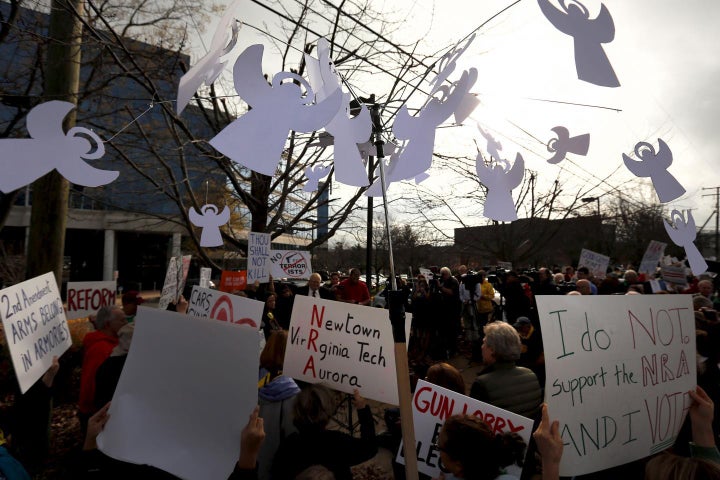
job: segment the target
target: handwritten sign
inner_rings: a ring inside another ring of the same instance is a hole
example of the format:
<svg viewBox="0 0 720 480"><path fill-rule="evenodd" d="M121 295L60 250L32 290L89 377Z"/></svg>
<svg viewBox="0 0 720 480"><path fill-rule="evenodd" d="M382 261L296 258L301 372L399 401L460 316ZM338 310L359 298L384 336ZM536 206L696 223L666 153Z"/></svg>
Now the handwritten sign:
<svg viewBox="0 0 720 480"><path fill-rule="evenodd" d="M418 471L437 479L442 471L447 478L453 478L442 464L440 460L440 453L436 445L443 424L448 417L458 414L469 414L483 419L495 434L510 433L517 433L528 445L532 431L533 420L493 406L438 386L423 380L419 380L416 387L412 403L414 428L417 445L415 450L418 462ZM515 464L507 468L508 473L520 477L521 468ZM403 447L401 443L396 459L398 463L405 464L403 453Z"/></svg>
<svg viewBox="0 0 720 480"><path fill-rule="evenodd" d="M138 464L152 465L186 480L225 479L229 477L237 461L239 439L243 427L257 402L258 334L255 330L152 308L139 307L131 348L112 400L109 419L97 441L99 449L109 456Z"/></svg>
<svg viewBox="0 0 720 480"><path fill-rule="evenodd" d="M314 297L296 296L290 322L290 330L286 350L284 374L300 380L312 383L324 383L337 390L350 393L357 387L364 397L391 404L398 405L398 396L394 352L394 342L387 310L319 299ZM406 338L409 338L409 327L412 319L406 315Z"/></svg>
<svg viewBox="0 0 720 480"><path fill-rule="evenodd" d="M165 311L170 303L176 303L182 293L188 273L190 264L191 256L184 256L179 260L175 257L171 257L168 266L164 283L159 302L158 309Z"/></svg>
<svg viewBox="0 0 720 480"><path fill-rule="evenodd" d="M254 232L250 232L248 239L247 282L252 283L258 281L262 283L269 281L270 269L270 256L271 238L270 234Z"/></svg>
<svg viewBox="0 0 720 480"><path fill-rule="evenodd" d="M222 271L219 290L230 293L239 290L245 290L247 283L247 271Z"/></svg>
<svg viewBox="0 0 720 480"><path fill-rule="evenodd" d="M264 305L264 303L256 300L194 286L189 301L187 314L191 316L214 319L240 325L248 325L256 329L260 327Z"/></svg>
<svg viewBox="0 0 720 480"><path fill-rule="evenodd" d="M658 241L652 240L645 252L638 270L639 273L645 273L654 274L661 259L664 254L666 244Z"/></svg>
<svg viewBox="0 0 720 480"><path fill-rule="evenodd" d="M671 283L677 286L686 287L688 284L686 273L686 268L682 266L665 265L661 267L661 275L663 280L667 283Z"/></svg>
<svg viewBox="0 0 720 480"><path fill-rule="evenodd" d="M68 320L72 319L83 318L95 313L102 307L108 305L115 305L116 301L116 281L108 281L106 282L69 282L67 285L67 303L66 316Z"/></svg>
<svg viewBox="0 0 720 480"><path fill-rule="evenodd" d="M61 356L72 344L63 305L54 275L50 272L0 291L0 313L13 365L22 394L26 392L47 370L52 364L53 356Z"/></svg>
<svg viewBox="0 0 720 480"><path fill-rule="evenodd" d="M560 472L561 476L581 475L633 461L656 453L672 445L683 422L691 401L686 392L696 385L695 332L692 301L689 295L634 295L630 296L538 296L537 301L544 342L547 378L545 395L551 418L560 420L561 435L565 445Z"/></svg>
<svg viewBox="0 0 720 480"><path fill-rule="evenodd" d="M582 249L579 261L578 262L578 268L583 266L588 268L588 269L595 278L601 279L605 278L610 259L609 257L592 251L587 249Z"/></svg>
<svg viewBox="0 0 720 480"><path fill-rule="evenodd" d="M309 251L281 250L271 250L270 260L272 265L272 274L273 278L304 279L308 279L312 273L311 260L311 255Z"/></svg>
<svg viewBox="0 0 720 480"><path fill-rule="evenodd" d="M200 270L200 277L199 286L203 288L209 288L210 284L210 281L212 270L211 268L202 267Z"/></svg>

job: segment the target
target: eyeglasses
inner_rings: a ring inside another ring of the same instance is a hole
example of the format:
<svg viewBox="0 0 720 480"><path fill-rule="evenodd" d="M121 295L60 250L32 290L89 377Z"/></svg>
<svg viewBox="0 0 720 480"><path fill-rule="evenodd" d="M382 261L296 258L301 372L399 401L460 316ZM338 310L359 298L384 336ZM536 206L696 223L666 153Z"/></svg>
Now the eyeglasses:
<svg viewBox="0 0 720 480"><path fill-rule="evenodd" d="M441 452L446 452L446 451L445 447L443 447L438 443L433 443L432 442L431 447Z"/></svg>

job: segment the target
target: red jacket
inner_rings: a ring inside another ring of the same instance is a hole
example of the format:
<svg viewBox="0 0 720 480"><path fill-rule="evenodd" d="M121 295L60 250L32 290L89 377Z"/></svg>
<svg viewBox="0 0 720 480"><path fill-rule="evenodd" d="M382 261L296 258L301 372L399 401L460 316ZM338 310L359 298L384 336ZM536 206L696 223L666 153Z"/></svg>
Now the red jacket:
<svg viewBox="0 0 720 480"><path fill-rule="evenodd" d="M81 413L90 414L94 413L95 379L96 373L101 364L109 357L114 347L118 345L118 338L106 334L100 331L94 331L87 334L83 340L84 353L81 372L81 377L79 403L79 410Z"/></svg>

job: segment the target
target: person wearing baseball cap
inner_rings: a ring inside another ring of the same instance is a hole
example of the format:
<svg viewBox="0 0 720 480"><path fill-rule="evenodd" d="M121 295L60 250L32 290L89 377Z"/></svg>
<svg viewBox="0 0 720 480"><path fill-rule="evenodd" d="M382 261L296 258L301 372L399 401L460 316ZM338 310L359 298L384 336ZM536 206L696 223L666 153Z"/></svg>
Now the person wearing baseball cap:
<svg viewBox="0 0 720 480"><path fill-rule="evenodd" d="M133 290L125 293L122 297L122 306L124 313L125 311L126 318L129 323L133 321L137 312L137 306L144 303L144 299L140 296L139 297L139 292Z"/></svg>

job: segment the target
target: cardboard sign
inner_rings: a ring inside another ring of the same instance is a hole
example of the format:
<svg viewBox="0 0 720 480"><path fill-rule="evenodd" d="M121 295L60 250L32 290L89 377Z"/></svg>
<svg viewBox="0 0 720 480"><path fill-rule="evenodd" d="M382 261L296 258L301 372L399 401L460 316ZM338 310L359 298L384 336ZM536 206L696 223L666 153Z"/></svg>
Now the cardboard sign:
<svg viewBox="0 0 720 480"><path fill-rule="evenodd" d="M256 281L263 283L269 281L270 269L270 259L271 238L270 234L253 232L250 232L248 239L247 279L247 282L252 284Z"/></svg>
<svg viewBox="0 0 720 480"><path fill-rule="evenodd" d="M561 476L583 475L636 460L661 451L672 445L682 425L692 399L686 393L696 385L695 328L692 302L690 295L633 295L629 296L538 296L537 301L544 342L547 378L545 396L551 418L560 421L560 433L565 444L560 471Z"/></svg>
<svg viewBox="0 0 720 480"><path fill-rule="evenodd" d="M438 386L423 380L418 380L412 403L414 428L417 445L415 450L417 455L419 471L436 479L443 471L446 479L454 478L442 464L440 460L440 452L436 446L442 426L448 417L458 414L469 414L483 419L490 427L494 433L517 433L529 445L533 424L533 420L493 406ZM507 467L507 473L520 477L521 467L514 465ZM396 457L398 463L405 464L402 442Z"/></svg>
<svg viewBox="0 0 720 480"><path fill-rule="evenodd" d="M257 401L258 335L255 330L156 309L138 307L132 345L112 400L109 419L97 441L99 449L111 457L132 463L153 465L181 478L190 480L227 479L237 463L240 434Z"/></svg>
<svg viewBox="0 0 720 480"><path fill-rule="evenodd" d="M53 356L61 356L72 344L62 301L53 272L50 272L0 291L0 313L13 365L22 394L26 392L51 366Z"/></svg>
<svg viewBox="0 0 720 480"><path fill-rule="evenodd" d="M272 266L272 277L278 279L284 278L291 279L308 279L312 273L311 258L311 253L308 251L282 250L272 250L270 258Z"/></svg>
<svg viewBox="0 0 720 480"><path fill-rule="evenodd" d="M230 293L239 290L245 290L247 283L247 271L222 271L219 290Z"/></svg>
<svg viewBox="0 0 720 480"><path fill-rule="evenodd" d="M200 269L200 279L199 286L203 288L209 288L212 270L213 269L204 267Z"/></svg>
<svg viewBox="0 0 720 480"><path fill-rule="evenodd" d="M175 257L171 257L168 266L164 283L159 302L158 309L162 310L166 310L169 304L177 302L183 291L185 283L188 273L190 264L191 256L183 256L180 261Z"/></svg>
<svg viewBox="0 0 720 480"><path fill-rule="evenodd" d="M587 249L582 249L579 261L578 262L578 268L583 266L588 268L591 274L596 278L601 280L605 278L610 259L609 257L592 251Z"/></svg>
<svg viewBox="0 0 720 480"><path fill-rule="evenodd" d="M652 240L649 245L643 256L638 272L639 273L655 274L658 264L664 253L666 244L664 243Z"/></svg>
<svg viewBox="0 0 720 480"><path fill-rule="evenodd" d="M357 388L364 397L398 406L398 394L394 352L394 342L387 310L319 299L314 297L296 296L292 313L284 366L284 374L300 380L312 383L323 383L334 389L348 393ZM409 338L410 315L406 315L406 338Z"/></svg>
<svg viewBox="0 0 720 480"><path fill-rule="evenodd" d="M67 319L83 318L95 313L102 307L108 305L115 305L116 301L116 281L100 282L72 282L67 284L67 306L66 315Z"/></svg>
<svg viewBox="0 0 720 480"><path fill-rule="evenodd" d="M248 325L256 329L260 327L264 305L264 303L256 300L194 286L189 301L187 314L195 317L208 318L240 325Z"/></svg>
<svg viewBox="0 0 720 480"><path fill-rule="evenodd" d="M688 283L686 273L686 268L683 266L674 266L669 265L661 267L661 275L663 280L667 283L671 283L677 286L682 287L687 287Z"/></svg>

